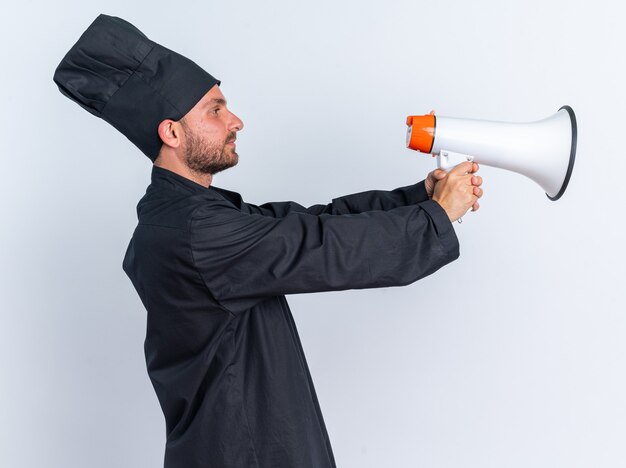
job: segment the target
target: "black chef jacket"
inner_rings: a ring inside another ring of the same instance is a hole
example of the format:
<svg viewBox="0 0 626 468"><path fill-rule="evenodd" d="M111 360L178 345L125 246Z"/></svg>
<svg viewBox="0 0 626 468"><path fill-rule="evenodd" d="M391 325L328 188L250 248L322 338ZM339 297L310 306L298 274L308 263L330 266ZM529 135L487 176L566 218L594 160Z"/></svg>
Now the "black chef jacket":
<svg viewBox="0 0 626 468"><path fill-rule="evenodd" d="M459 245L452 225L440 204L427 198L424 182L390 191L368 191L336 198L329 204L304 207L292 201L267 203L259 206L244 202L239 194L213 186L208 188L158 166L153 166L151 183L137 207L138 222L122 264L147 310L145 349L147 369L166 419L165 468L320 468L335 467L333 453L299 337L285 294L407 285L430 274L459 256Z"/></svg>

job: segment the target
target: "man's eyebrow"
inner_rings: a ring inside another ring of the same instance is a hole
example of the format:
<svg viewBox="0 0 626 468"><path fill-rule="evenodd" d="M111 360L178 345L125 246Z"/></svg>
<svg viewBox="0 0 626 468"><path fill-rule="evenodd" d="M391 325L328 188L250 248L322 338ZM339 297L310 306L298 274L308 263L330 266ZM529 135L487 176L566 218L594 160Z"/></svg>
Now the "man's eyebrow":
<svg viewBox="0 0 626 468"><path fill-rule="evenodd" d="M203 107L205 107L205 108L211 105L215 105L217 104L226 106L225 105L227 104L226 100L225 100L221 98L214 98L209 101L206 102Z"/></svg>

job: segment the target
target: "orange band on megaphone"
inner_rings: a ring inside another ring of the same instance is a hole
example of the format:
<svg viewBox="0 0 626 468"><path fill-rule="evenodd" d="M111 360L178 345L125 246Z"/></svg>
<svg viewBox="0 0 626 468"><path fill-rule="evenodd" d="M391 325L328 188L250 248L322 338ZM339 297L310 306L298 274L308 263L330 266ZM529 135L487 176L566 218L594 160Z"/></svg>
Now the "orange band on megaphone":
<svg viewBox="0 0 626 468"><path fill-rule="evenodd" d="M408 145L409 148L425 153L430 153L433 147L436 124L436 118L434 114L428 114L430 115L408 116L407 119L407 125L412 127L410 139Z"/></svg>

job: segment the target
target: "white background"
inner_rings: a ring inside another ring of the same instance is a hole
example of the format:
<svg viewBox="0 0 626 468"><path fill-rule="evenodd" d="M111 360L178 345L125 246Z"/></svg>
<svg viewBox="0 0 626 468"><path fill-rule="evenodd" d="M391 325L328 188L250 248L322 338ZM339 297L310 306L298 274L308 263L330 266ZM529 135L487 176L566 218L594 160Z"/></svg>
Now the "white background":
<svg viewBox="0 0 626 468"><path fill-rule="evenodd" d="M52 79L56 65L99 13L123 17L156 41L193 59L220 80L230 107L246 124L238 139L239 165L215 177L214 185L240 192L249 203L292 199L303 204L326 203L336 196L371 189L390 189L420 181L435 165L430 157L405 149L406 116L436 110L439 115L518 122L541 120L568 103L577 113L579 134L576 166L566 194L557 202L550 202L539 186L521 175L482 166L485 193L479 210L455 227L461 246L461 258L431 276L408 287L289 296L340 468L421 467L626 467L626 335L624 226L625 118L624 7L616 1L350 1L112 2L13 2L2 9L0 96L2 182L0 186L1 323L0 330L0 465L8 468L161 467L166 427L144 363L145 310L120 264L136 222L135 206L150 181L150 161L120 133L61 95Z"/></svg>

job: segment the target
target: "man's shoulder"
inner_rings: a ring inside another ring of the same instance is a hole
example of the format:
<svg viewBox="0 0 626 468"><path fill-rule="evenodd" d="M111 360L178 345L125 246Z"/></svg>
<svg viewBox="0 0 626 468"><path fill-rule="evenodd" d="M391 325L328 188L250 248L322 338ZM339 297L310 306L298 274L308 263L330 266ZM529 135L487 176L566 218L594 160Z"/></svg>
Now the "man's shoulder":
<svg viewBox="0 0 626 468"><path fill-rule="evenodd" d="M220 212L241 209L242 202L241 197L238 193L216 187L200 192L187 191L169 187L150 185L137 206L138 224L188 230L195 212L200 211L204 213L215 211Z"/></svg>

